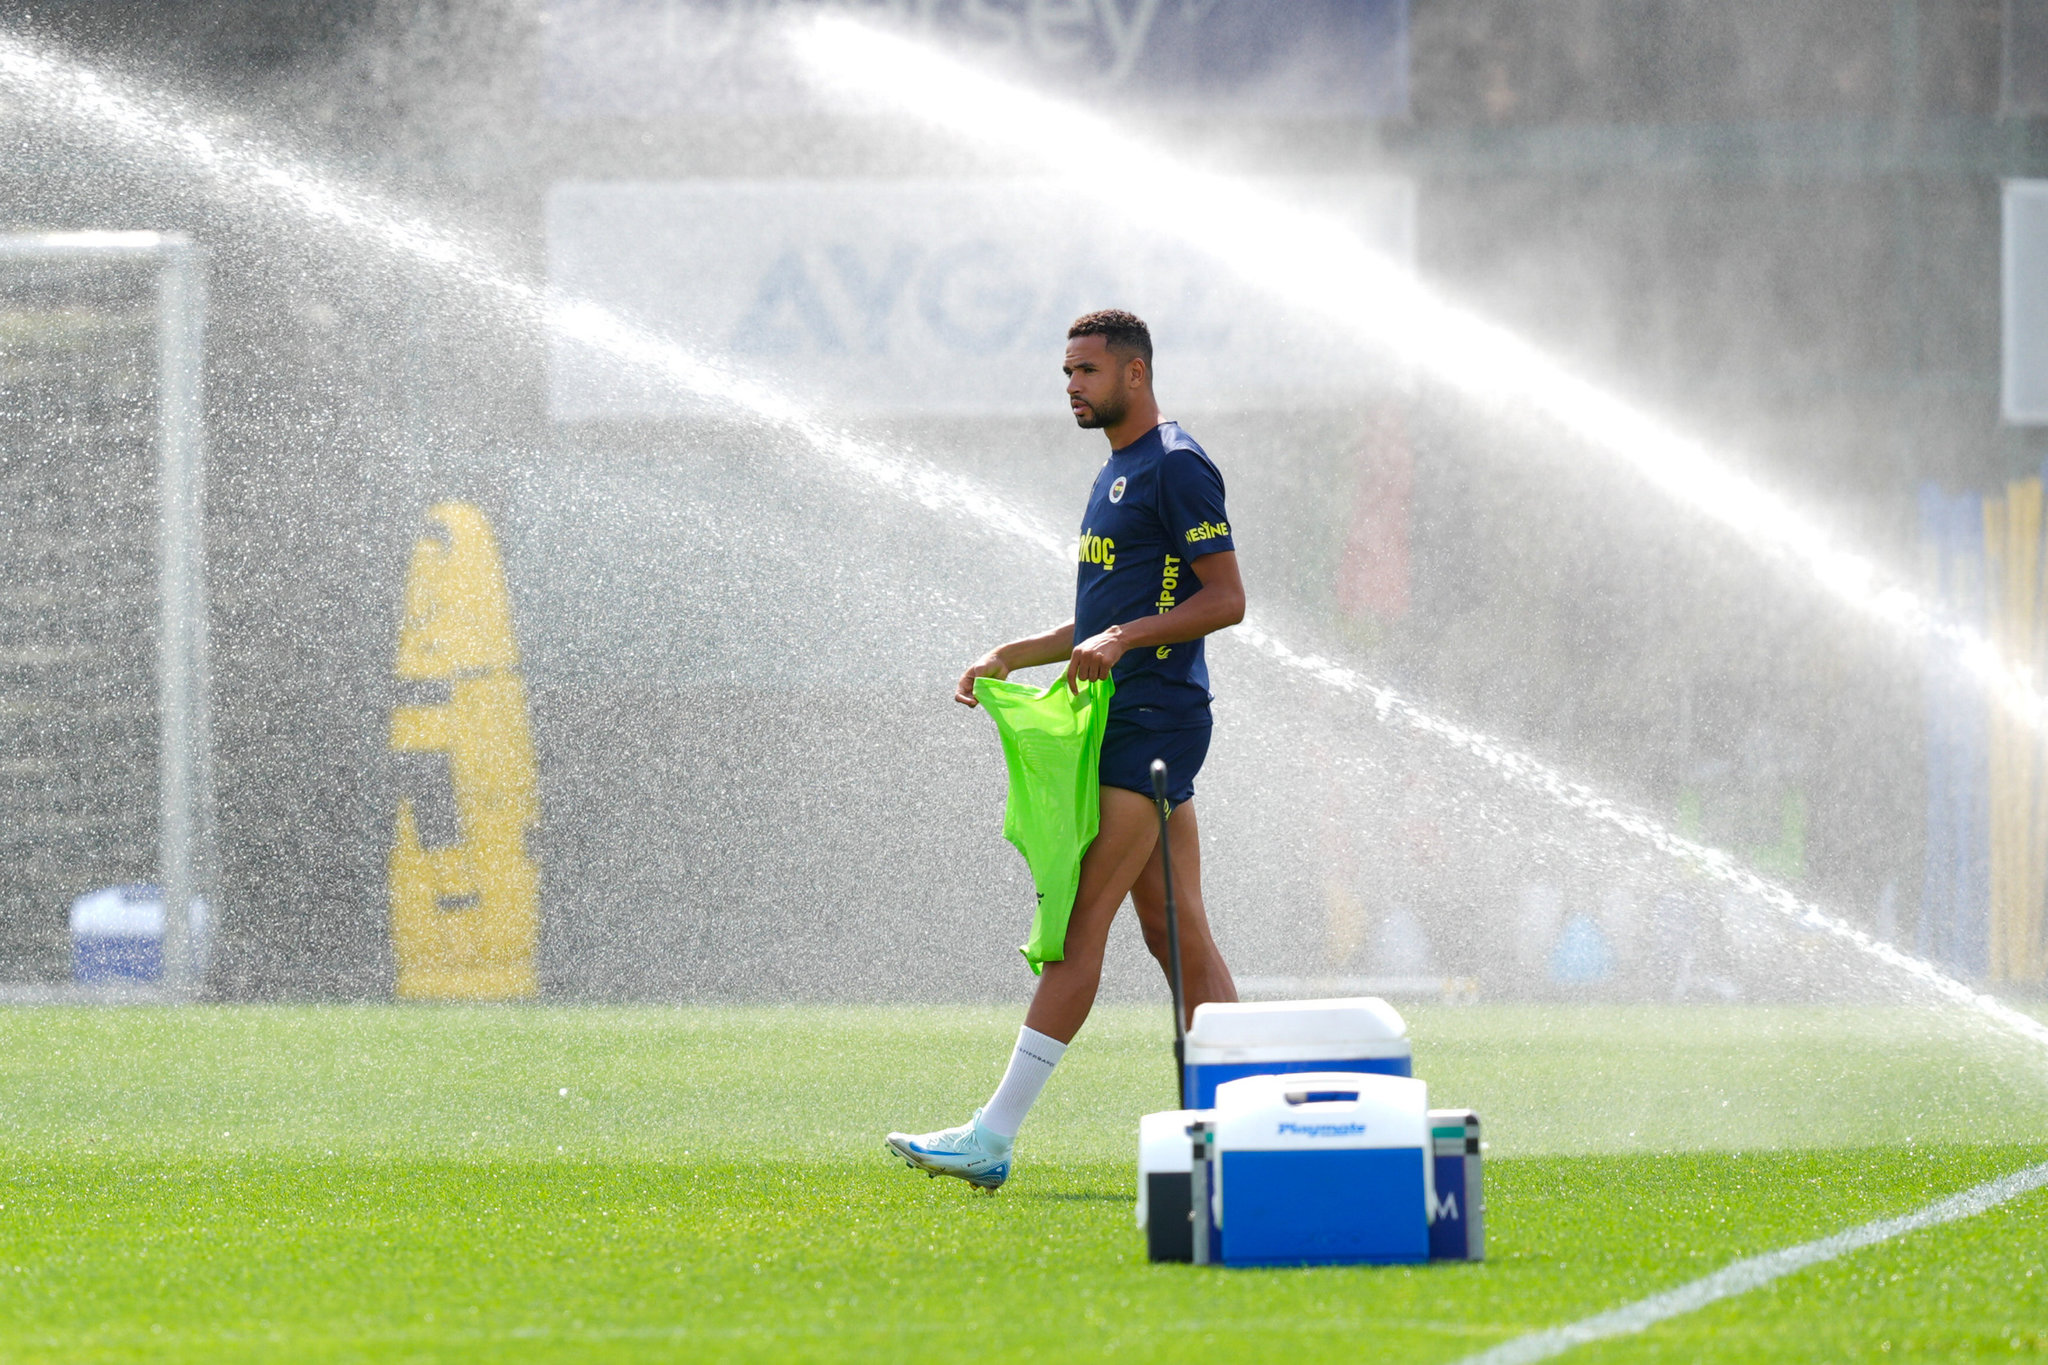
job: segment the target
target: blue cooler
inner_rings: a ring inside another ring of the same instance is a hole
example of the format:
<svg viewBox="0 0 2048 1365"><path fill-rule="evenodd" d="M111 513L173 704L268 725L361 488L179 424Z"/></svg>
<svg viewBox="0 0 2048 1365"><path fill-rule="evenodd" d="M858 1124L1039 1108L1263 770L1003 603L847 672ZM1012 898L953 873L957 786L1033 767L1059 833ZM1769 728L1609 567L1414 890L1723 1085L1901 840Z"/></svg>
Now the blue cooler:
<svg viewBox="0 0 2048 1365"><path fill-rule="evenodd" d="M1430 1230L1431 1259L1480 1261L1484 1259L1482 1152L1479 1117L1469 1109L1429 1110L1433 1149L1433 1203Z"/></svg>
<svg viewBox="0 0 2048 1365"><path fill-rule="evenodd" d="M1361 1263L1418 1263L1430 1260L1430 1215L1433 1208L1432 1143L1425 1082L1408 1077L1340 1072L1303 1072L1249 1077L1224 1083L1217 1090L1214 1211L1220 1230L1221 1262L1232 1266Z"/></svg>
<svg viewBox="0 0 2048 1365"><path fill-rule="evenodd" d="M160 891L150 884L132 884L110 887L78 897L71 906L69 916L74 980L80 983L127 982L155 982L161 977L164 910Z"/></svg>
<svg viewBox="0 0 2048 1365"><path fill-rule="evenodd" d="M1194 1109L1213 1106L1219 1085L1245 1077L1308 1071L1383 1074L1405 1077L1412 1075L1411 1049L1400 1014L1378 997L1346 999L1222 1004L1208 1002L1197 1007L1185 1043L1186 1104Z"/></svg>
<svg viewBox="0 0 2048 1365"><path fill-rule="evenodd" d="M165 909L161 892L156 886L139 883L108 887L76 898L70 907L69 918L74 981L81 984L108 985L157 982L162 978ZM195 974L204 977L208 958L209 922L205 899L194 896L189 903L189 937Z"/></svg>

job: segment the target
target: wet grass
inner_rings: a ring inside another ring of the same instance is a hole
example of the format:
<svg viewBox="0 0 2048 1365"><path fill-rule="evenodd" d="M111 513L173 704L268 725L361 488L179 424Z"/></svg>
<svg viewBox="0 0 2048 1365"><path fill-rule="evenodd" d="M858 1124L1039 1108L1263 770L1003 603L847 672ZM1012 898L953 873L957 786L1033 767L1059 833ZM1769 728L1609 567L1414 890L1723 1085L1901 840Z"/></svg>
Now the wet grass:
<svg viewBox="0 0 2048 1365"><path fill-rule="evenodd" d="M1741 1151L1608 1151L1516 1156L1500 1119L1488 1172L1490 1261L1482 1266L1234 1272L1148 1264L1130 1215L1128 1158L1129 1119L1167 1087L1149 1014L1106 1016L1029 1133L1018 1175L997 1199L884 1161L872 1126L943 1121L985 1085L1015 1016L1003 1011L218 1010L177 1013L50 1011L0 1013L0 1360L482 1360L1042 1358L1444 1361L1695 1278L1730 1260L1899 1211L2048 1156L2048 1143L1940 1141L1932 1130L1985 1115L1944 1099L1960 1064L1935 1033L1893 1053L1889 1072L1823 1085L1822 1103L1889 1101L1924 1117L1912 1143ZM2034 1193L1979 1218L1864 1252L1572 1359L1950 1359L2048 1351L2048 1194ZM1488 1074L1484 1010L1415 1028L1472 1102L1539 1121L1555 1082L1525 1075L1531 1015L1501 1010ZM1822 1057L1868 1029L1833 1012L1727 1015L1723 1028L1797 1057ZM1758 1103L1753 1047L1729 1047L1718 1082L1695 1046L1641 1086ZM1624 1064L1599 1049L1629 1012L1547 1013L1548 1035L1587 1075ZM1671 1020L1650 1011L1631 1036L1656 1036ZM971 1058L932 1053L931 1027Z"/></svg>
<svg viewBox="0 0 2048 1365"><path fill-rule="evenodd" d="M1015 1008L565 1008L333 1007L160 1009L0 1009L0 1148L125 1150L148 1154L647 1158L868 1151L883 1130L932 1128L963 1120L999 1076L1022 1011ZM1495 1006L1408 1009L1417 1073L1430 1080L1433 1103L1478 1108L1497 1156L2029 1141L2048 1131L2048 1060L1962 1016L1882 1008ZM1163 1007L1099 1009L1052 1080L1025 1136L1031 1159L1122 1161L1133 1150L1137 1115L1172 1106L1171 1063Z"/></svg>

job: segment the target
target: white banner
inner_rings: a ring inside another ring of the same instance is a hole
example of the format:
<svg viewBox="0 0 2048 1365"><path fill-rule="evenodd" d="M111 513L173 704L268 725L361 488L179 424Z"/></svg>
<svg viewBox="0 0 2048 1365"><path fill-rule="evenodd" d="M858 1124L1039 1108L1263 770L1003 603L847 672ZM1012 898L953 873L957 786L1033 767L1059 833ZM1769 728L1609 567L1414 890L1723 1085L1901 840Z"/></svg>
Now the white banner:
<svg viewBox="0 0 2048 1365"><path fill-rule="evenodd" d="M2007 180L2003 188L2003 273L2002 288L2003 356L2002 415L2007 422L2019 425L2048 425L2048 180Z"/></svg>
<svg viewBox="0 0 2048 1365"><path fill-rule="evenodd" d="M1234 280L1229 271L1164 231L1146 231L1053 181L786 180L560 184L550 193L547 215L549 281L558 297L591 301L761 377L787 385L796 399L820 411L931 413L1065 413L1061 356L1070 320L1097 307L1128 307L1153 328L1159 393L1184 411L1256 410L1350 400L1373 383L1373 363L1361 349ZM685 398L598 350L557 338L551 352L551 409L562 420L679 416L693 411ZM1327 178L1262 185L1353 224L1368 242L1404 261L1413 259L1413 187L1402 179ZM1161 220L1176 212L1169 189L1154 195Z"/></svg>

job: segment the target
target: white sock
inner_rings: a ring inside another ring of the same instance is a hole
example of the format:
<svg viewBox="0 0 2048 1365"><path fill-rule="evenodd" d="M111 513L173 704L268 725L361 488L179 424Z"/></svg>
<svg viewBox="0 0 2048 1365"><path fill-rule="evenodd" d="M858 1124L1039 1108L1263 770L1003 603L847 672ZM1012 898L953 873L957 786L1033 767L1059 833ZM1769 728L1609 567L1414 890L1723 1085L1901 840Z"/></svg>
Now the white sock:
<svg viewBox="0 0 2048 1365"><path fill-rule="evenodd" d="M1013 1054L1001 1083L982 1111L979 1121L983 1129L999 1137L1014 1139L1056 1065L1068 1046L1027 1026L1021 1027Z"/></svg>

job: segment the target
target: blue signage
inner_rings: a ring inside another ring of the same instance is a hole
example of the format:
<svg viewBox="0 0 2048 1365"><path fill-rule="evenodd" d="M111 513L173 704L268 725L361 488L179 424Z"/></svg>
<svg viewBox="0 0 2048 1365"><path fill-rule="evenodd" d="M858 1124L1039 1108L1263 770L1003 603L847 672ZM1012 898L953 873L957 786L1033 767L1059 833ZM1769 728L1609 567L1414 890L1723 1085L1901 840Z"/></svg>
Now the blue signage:
<svg viewBox="0 0 2048 1365"><path fill-rule="evenodd" d="M767 115L824 107L821 97L791 65L777 28L787 20L825 11L866 16L1036 86L1101 102L1171 113L1375 119L1404 116L1409 108L1408 0L886 0L862 5L805 0L543 0L542 23L546 104L557 119L642 118L708 113Z"/></svg>

